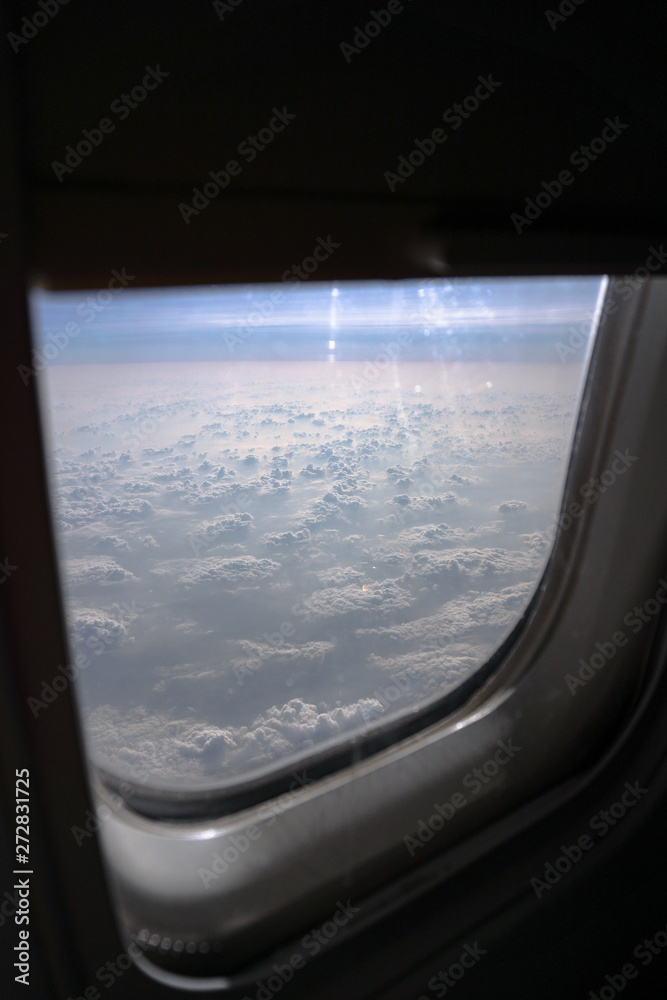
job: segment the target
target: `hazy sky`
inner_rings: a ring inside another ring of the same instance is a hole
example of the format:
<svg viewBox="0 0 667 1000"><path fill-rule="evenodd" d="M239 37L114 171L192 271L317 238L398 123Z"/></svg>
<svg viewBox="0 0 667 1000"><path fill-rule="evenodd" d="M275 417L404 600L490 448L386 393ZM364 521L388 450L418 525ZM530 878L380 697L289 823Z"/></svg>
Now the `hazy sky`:
<svg viewBox="0 0 667 1000"><path fill-rule="evenodd" d="M109 361L287 357L291 360L320 358L334 340L339 360L362 360L380 332L386 337L408 327L432 339L428 345L415 342L402 355L418 360L426 348L466 349L466 356L478 361L492 348L502 360L502 341L508 337L530 341L522 349L533 352L532 358L545 357L554 339L567 338L569 327L594 311L600 280L587 278L551 279L429 281L320 283L306 282L259 286L213 286L185 289L145 290L128 287L76 293L52 293L37 289L32 297L36 319L46 338L57 335L73 322L81 330L54 360L56 364ZM473 358L469 347L481 336L481 340Z"/></svg>

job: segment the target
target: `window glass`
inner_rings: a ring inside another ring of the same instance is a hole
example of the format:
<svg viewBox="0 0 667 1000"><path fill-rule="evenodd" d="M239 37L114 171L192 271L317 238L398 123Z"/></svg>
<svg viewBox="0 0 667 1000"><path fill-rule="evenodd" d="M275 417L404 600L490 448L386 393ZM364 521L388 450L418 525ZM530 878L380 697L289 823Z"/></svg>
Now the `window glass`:
<svg viewBox="0 0 667 1000"><path fill-rule="evenodd" d="M553 540L580 396L605 284L605 279L444 280L326 284L296 280L277 285L139 291L123 267L100 290L64 293L35 289L32 304L38 341L23 380L36 376L42 393L54 516L78 699L90 758L121 777L164 787L208 787L251 775L345 736L366 733L395 713L413 712L473 675L515 627L540 582Z"/></svg>

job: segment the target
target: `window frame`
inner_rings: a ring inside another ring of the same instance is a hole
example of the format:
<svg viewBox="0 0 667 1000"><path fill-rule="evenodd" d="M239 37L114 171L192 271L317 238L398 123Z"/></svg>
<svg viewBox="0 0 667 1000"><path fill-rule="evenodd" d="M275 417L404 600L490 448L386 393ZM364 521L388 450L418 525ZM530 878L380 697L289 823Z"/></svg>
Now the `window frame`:
<svg viewBox="0 0 667 1000"><path fill-rule="evenodd" d="M0 339L2 433L0 448L6 488L0 492L0 554L19 566L0 588L0 797L7 828L14 813L14 768L31 768L31 847L39 866L31 887L32 990L48 997L77 997L97 982L96 971L124 952L97 833L78 846L70 832L95 807L82 753L81 730L70 687L36 720L26 703L68 658L35 390L16 376L16 365L28 363L32 346L25 298L30 276L45 274L60 288L100 287L127 250L146 284L225 281L234 267L236 280L277 280L286 263L273 240L259 241L238 265L234 249L221 253L235 231L280 233L280 249L298 260L313 227L326 233L341 216L351 239L343 277L417 277L428 254L419 252L428 239L435 242L454 275L630 273L645 262L646 249L661 231L651 204L631 205L622 166L603 204L592 204L589 214L545 214L537 228L516 237L506 223L512 206L489 202L434 199L320 198L256 192L210 206L209 228L190 240L163 225L179 192L132 187L118 171L101 187L52 187L34 171L27 153L34 131L24 87L32 81L21 57L9 52L0 67L9 102L0 141L3 206L0 294L6 331ZM473 934L488 945L522 916L532 920L538 908L552 907L554 892L538 903L527 880L581 829L581 819L614 799L621 773L631 780L645 774L655 802L667 793L667 684L659 672L667 656L664 626L652 648L649 632L642 633L648 661L645 694L622 729L611 733L604 759L593 753L591 765L555 788L388 884L376 897L372 919L311 961L281 995L332 1000L348 995L397 1000L427 992L427 978ZM655 397L644 434L658 460L643 480L645 491L654 495L648 512L664 520L665 462L655 442L664 438L666 407ZM634 297L635 335L664 337L665 293L652 278ZM179 1000L184 989L160 983L132 966L109 993L127 1000ZM638 809L608 835L599 850L576 866L575 886L585 866L607 861L645 816ZM618 579L635 560L631 545L613 557ZM261 966L256 965L223 995L241 997ZM0 14L7 31L14 28L23 12L12 2ZM74 33L73 50L87 51L85 35ZM204 988L198 996L221 997L221 990ZM650 543L652 526L646 518L645 542ZM644 386L635 379L634 390L643 397ZM650 330L638 330L644 315Z"/></svg>
<svg viewBox="0 0 667 1000"><path fill-rule="evenodd" d="M632 668L652 639L652 626L639 632L638 643L621 648L600 674L573 697L565 688L562 661L575 664L582 651L595 651L595 641L616 632L625 612L652 595L643 593L647 578L659 579L666 538L660 516L660 490L644 488L638 496L638 465L556 538L550 566L528 621L498 669L460 710L395 745L295 793L280 815L262 817L262 806L201 823L160 824L121 807L99 831L111 866L118 876L125 908L140 905L153 893L142 920L160 933L155 915L166 892L164 935L172 939L184 933L175 923L175 901L180 890L196 908L200 929L213 928L229 948L232 966L257 959L257 938L267 947L326 917L343 893L367 896L424 861L434 850L445 851L551 788L572 779L616 729L637 692ZM654 432L647 408L661 404L660 376L667 363L666 344L647 333L667 300L667 282L660 281L625 305L607 309L594 350L566 486L563 510L579 495L579 486L611 466L617 448L641 449ZM465 774L494 755L498 739L531 748L530 753L515 758L475 801L457 812L442 832L410 859L403 841L449 792L461 789ZM213 889L195 893L197 868L210 868L214 852L222 854L249 825L262 830L258 846L239 857ZM615 538L614 564L623 577L606 607L592 607L590 564L600 573L609 560L609 536ZM655 536L642 546L627 541L623 513L630 504L640 505L642 531ZM186 958L177 964L211 968L220 958ZM221 975L210 982L218 989L231 985L238 977ZM555 740L553 747L544 739L548 732ZM168 893L170 872L177 872ZM270 900L262 887L272 885ZM550 700L539 696L548 687Z"/></svg>
<svg viewBox="0 0 667 1000"><path fill-rule="evenodd" d="M2 630L10 668L3 672L3 757L29 767L35 779L36 816L35 851L48 860L54 878L36 892L36 907L49 975L63 993L94 983L94 969L127 947L119 931L105 884L112 883L94 836L78 849L70 829L93 805L80 748L80 728L69 687L41 718L33 718L26 701L67 657L35 391L16 378L5 401L22 428L22 435L6 435L1 447L5 466L15 468L15 490L4 494L0 508L3 542L17 539L19 565L28 569L9 579L1 594ZM644 489L622 478L587 526L585 517L557 538L543 595L531 612L530 621L503 664L466 708L477 712L474 726L486 729L485 745L474 740L474 758L483 759L481 747L507 735L509 697L503 700L500 686L510 684L514 692L536 676L534 662L547 635L552 643L565 609L577 603L567 591L582 544L594 547L598 566L606 565L610 534L615 539L614 560L626 593L634 589L638 601L650 566L663 565L665 527L654 473L660 464L647 461L643 467ZM666 369L665 350L657 334L667 303L667 281L653 279L613 316L606 316L594 354L566 490L565 505L576 492L575 485L606 468L604 458L633 434L659 459L661 420L660 374ZM437 842L438 852L418 866L379 864L380 881L364 917L334 942L345 949L347 939L363 932L390 910L405 906L410 894L422 894L434 881L429 866L439 881L480 860L493 845L492 830L504 840L516 829L518 815L532 812L525 800L541 790L516 774L515 790L523 779L521 800L503 799L504 820L490 812L471 828L459 827L453 837ZM473 731L458 714L402 743L300 792L279 818L283 845L300 825L315 829L323 822L318 799L327 794L331 810L340 813L341 796L361 778L389 767L406 784L414 784L414 756L420 752L438 786L422 787L421 802L443 794L439 786L460 787L453 769L445 780L435 748ZM573 793L575 774L601 749L637 691L627 676L635 659L627 656L617 684L607 683L615 671L603 672L589 689L605 707L605 724L586 754L570 754L560 767L547 759L538 784L557 786L562 801ZM29 348L29 327L22 282L3 288L13 326L21 335L2 344L4 370L14 373ZM242 990L261 977L261 961L245 973L197 984L201 991ZM311 895L309 911L299 901L297 921L302 927L327 917L327 901L317 887ZM142 958L137 965L162 980L156 996L181 994L186 981L163 972ZM641 493L642 509L634 521L644 539L643 547L623 539L623 515ZM147 978L132 969L126 981L149 996ZM289 934L284 908L271 926L279 939ZM570 728L570 737L588 729L589 709ZM103 841L125 812L121 809L99 832ZM588 601L587 582L579 572L574 591ZM652 628L641 631L642 656L651 648ZM402 819L391 837L409 832L410 822ZM283 886L293 880L293 864L284 868ZM471 756L460 758L458 777L471 761ZM40 628L34 628L34 607L41 609ZM58 933L47 915L60 913ZM262 889L246 890L246 896L257 901ZM360 888L358 883L345 886L346 897ZM396 816L402 812L391 785ZM20 531L28 515L33 530ZM63 770L67 771L67 796L63 795ZM597 634L608 635L596 618ZM380 842L369 837L377 854ZM22 272L20 259L13 278ZM93 902L89 886L96 885ZM228 832L235 827L222 820ZM48 753L53 744L60 754Z"/></svg>
<svg viewBox="0 0 667 1000"><path fill-rule="evenodd" d="M222 908L230 915L229 928L217 927L238 961L256 958L256 938L278 945L287 934L325 917L343 892L367 895L423 863L432 852L450 848L547 789L570 779L591 754L591 716L596 709L603 720L592 744L596 748L624 712L634 689L627 672L638 650L622 649L593 683L562 702L568 719L562 730L546 715L540 720L534 688L554 682L553 645L556 636L585 629L580 604L591 582L578 563L585 548L600 565L607 559L608 536L636 488L632 475L620 480L591 511L558 536L541 591L526 624L501 665L464 708L386 750L296 792L280 813L261 817L262 806L253 806L216 820L165 824L141 817L122 805L99 829L110 867L122 886L123 909L134 906L152 912L153 928L158 900L147 895L147 871L165 899L163 920L173 921L177 904L166 888L170 872L206 866L215 850L222 852L248 825L261 828L261 852L249 851L230 868L220 892L202 892L196 902L201 932ZM646 384L658 381L662 346L656 338L637 336L639 325L647 326L646 313L658 315L667 282L659 282L605 318L594 351L565 492L565 507L578 492L578 485L608 467L615 450L651 424L632 400L639 381L644 385L643 408L655 401ZM443 789L461 789L463 776L477 763L492 757L498 739L532 745L542 752L538 767L537 751L513 761L496 785L454 816L449 827L410 859L403 840L443 797ZM613 634L620 609L641 598L641 586L662 548L654 540L650 547L625 554L624 587L610 607L593 615L595 635ZM648 513L659 501L659 491L644 491L645 525L660 523ZM543 741L550 725L561 741L558 754ZM238 979L222 975L206 985L222 989ZM323 892L321 862L325 850L330 892ZM295 863L312 875L306 890L303 877L294 880ZM269 908L261 886L269 880L274 887ZM241 933L233 930L242 906L245 925ZM355 839L342 847L345 831L355 829ZM309 845L313 829L323 832L319 843ZM640 634L641 644L650 642L651 626ZM593 638L587 646L579 633L576 649L593 647ZM192 965L212 964L212 960L197 956Z"/></svg>

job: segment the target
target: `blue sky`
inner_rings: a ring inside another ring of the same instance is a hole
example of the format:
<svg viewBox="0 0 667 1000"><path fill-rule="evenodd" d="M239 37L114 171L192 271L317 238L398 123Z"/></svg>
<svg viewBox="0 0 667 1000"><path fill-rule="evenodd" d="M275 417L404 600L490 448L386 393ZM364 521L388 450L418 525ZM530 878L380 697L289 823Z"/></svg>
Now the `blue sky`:
<svg viewBox="0 0 667 1000"><path fill-rule="evenodd" d="M223 360L270 358L323 360L331 342L336 344L337 360L363 360L407 328L417 335L403 358L424 360L445 346L477 344L482 353L489 351L489 340L500 344L520 340L528 352L569 335L569 329L593 314L601 287L599 278L551 278L547 279L428 279L423 281L322 283L316 282L164 289L108 289L67 292L33 291L31 304L40 343L62 343L67 324L76 324L77 331L51 361L57 364L146 361Z"/></svg>

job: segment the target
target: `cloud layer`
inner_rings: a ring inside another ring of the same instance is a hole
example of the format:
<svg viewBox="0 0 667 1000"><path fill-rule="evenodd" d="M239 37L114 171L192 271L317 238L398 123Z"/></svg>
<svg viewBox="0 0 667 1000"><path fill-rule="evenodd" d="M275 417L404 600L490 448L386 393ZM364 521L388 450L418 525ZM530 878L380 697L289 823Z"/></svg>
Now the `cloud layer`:
<svg viewBox="0 0 667 1000"><path fill-rule="evenodd" d="M222 781L248 773L346 733L366 731L380 719L453 689L483 664L518 622L542 574L550 548L546 534L559 504L578 391L578 373L554 360L554 364L404 364L370 377L367 363L304 362L64 366L46 374L53 437L51 464L58 535L72 646L90 653L90 665L80 674L79 691L92 758L139 780Z"/></svg>

